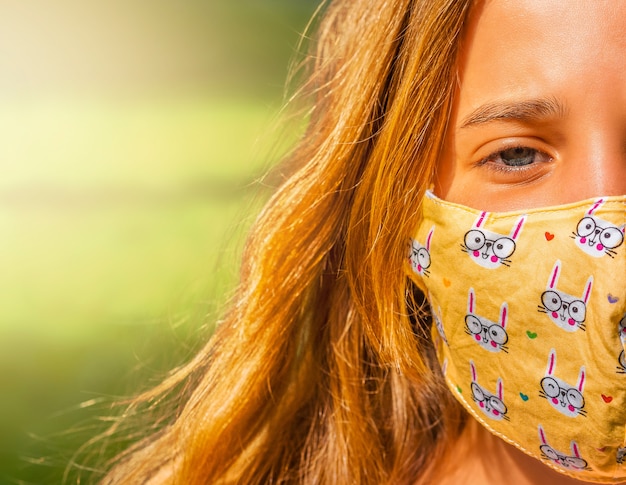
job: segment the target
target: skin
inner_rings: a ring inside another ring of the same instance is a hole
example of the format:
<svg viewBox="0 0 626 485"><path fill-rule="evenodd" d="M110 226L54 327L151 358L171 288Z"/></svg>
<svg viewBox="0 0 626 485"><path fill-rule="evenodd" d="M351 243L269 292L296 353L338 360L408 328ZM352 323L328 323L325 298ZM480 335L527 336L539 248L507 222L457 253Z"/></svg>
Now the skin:
<svg viewBox="0 0 626 485"><path fill-rule="evenodd" d="M626 194L626 13L626 1L605 0L486 0L475 5L464 39L458 70L459 83L447 132L444 152L435 182L435 193L441 198L481 210L502 211L559 205L594 197ZM439 483L476 485L510 483L521 485L545 484L562 485L585 483L557 473L493 435L472 420L451 456L463 456L462 466L446 470Z"/></svg>
<svg viewBox="0 0 626 485"><path fill-rule="evenodd" d="M525 454L491 434L476 421L471 419L461 437L450 452L450 464L442 469L439 476L432 482L441 485L500 485L504 484L517 485L582 485L589 482L582 482L556 472L535 459ZM457 459L462 456L462 460Z"/></svg>
<svg viewBox="0 0 626 485"><path fill-rule="evenodd" d="M434 191L444 199L486 211L499 211L555 205L578 201L597 196L622 195L626 193L626 43L626 2L610 0L488 0L476 6L468 26L459 63L459 85L446 138L445 149ZM543 104L543 109L528 109ZM512 166L512 162L525 165Z"/></svg>
<svg viewBox="0 0 626 485"><path fill-rule="evenodd" d="M439 197L482 210L499 211L563 204L602 195L622 195L626 193L626 67L626 0L486 0L476 4L464 40L464 47L459 63L459 82L439 172L435 181L435 192ZM449 465L433 483L440 485L579 485L583 483L556 472L491 434L472 419L449 454ZM166 466L149 483L153 485L170 482L173 466ZM503 161L530 159L526 165L509 167ZM497 152L518 147L524 148L520 154Z"/></svg>

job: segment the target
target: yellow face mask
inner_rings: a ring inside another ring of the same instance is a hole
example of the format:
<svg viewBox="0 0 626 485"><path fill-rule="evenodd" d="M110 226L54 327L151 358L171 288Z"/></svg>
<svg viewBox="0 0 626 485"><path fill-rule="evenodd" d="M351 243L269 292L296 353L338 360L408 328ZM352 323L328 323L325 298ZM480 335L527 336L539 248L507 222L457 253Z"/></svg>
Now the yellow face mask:
<svg viewBox="0 0 626 485"><path fill-rule="evenodd" d="M491 432L558 471L581 480L609 483L626 480L626 246L623 239L626 222L626 196L598 198L561 206L506 213L487 213L444 201L427 192L422 205L423 218L411 241L407 267L409 274L428 297L433 315L433 338L448 387L469 412Z"/></svg>

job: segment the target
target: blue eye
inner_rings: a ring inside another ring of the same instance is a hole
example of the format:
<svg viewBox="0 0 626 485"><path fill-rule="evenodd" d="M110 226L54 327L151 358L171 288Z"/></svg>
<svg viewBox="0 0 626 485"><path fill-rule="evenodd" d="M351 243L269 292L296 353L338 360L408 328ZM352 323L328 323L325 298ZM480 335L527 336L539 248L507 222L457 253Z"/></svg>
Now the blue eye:
<svg viewBox="0 0 626 485"><path fill-rule="evenodd" d="M501 161L508 166L524 166L533 163L538 152L532 148L524 147L514 147L502 151L498 154Z"/></svg>
<svg viewBox="0 0 626 485"><path fill-rule="evenodd" d="M522 167L525 165L529 165L538 161L540 162L545 160L545 155L533 148L525 147L512 147L497 153L499 159L506 165L510 167Z"/></svg>
<svg viewBox="0 0 626 485"><path fill-rule="evenodd" d="M487 164L494 168L498 168L504 170L521 170L535 166L540 163L552 161L551 157L545 153L533 148L522 146L514 146L498 151L491 154L479 162L482 165Z"/></svg>

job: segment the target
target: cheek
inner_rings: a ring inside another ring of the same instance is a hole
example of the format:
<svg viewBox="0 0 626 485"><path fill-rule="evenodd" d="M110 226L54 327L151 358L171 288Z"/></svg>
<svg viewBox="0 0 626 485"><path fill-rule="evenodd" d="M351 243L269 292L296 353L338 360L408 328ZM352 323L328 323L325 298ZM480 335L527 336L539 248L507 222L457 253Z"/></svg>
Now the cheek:
<svg viewBox="0 0 626 485"><path fill-rule="evenodd" d="M455 155L454 150L448 147L453 146L453 141L450 136L446 136L444 149L436 170L434 180L434 192L440 199L449 200L449 196L455 180L456 170L455 161L454 163Z"/></svg>

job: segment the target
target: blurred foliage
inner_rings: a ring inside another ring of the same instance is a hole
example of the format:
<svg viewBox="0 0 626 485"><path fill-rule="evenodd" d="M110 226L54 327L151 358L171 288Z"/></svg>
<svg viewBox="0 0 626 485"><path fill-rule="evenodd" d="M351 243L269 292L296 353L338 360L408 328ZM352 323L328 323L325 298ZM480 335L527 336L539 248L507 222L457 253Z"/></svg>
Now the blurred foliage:
<svg viewBox="0 0 626 485"><path fill-rule="evenodd" d="M236 277L242 237L267 193L258 179L289 139L280 141L268 129L281 103L282 86L301 33L317 2L300 0L113 0L105 2L6 0L0 20L0 102L0 171L0 384L0 484L61 483L65 468L76 450L104 426L99 417L113 414L112 403L160 381L168 370L184 361L205 341Z"/></svg>
<svg viewBox="0 0 626 485"><path fill-rule="evenodd" d="M319 0L313 0L110 0L103 2L86 2L79 0L58 0L43 2L36 0L3 0L0 18L0 73L0 96L16 92L65 92L74 95L86 92L156 92L161 95L164 88L175 91L208 90L219 96L249 94L274 96L281 92L290 58L298 45L299 36Z"/></svg>

